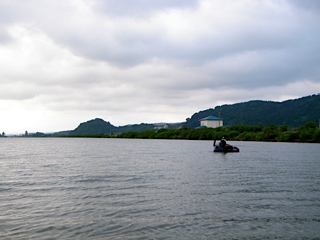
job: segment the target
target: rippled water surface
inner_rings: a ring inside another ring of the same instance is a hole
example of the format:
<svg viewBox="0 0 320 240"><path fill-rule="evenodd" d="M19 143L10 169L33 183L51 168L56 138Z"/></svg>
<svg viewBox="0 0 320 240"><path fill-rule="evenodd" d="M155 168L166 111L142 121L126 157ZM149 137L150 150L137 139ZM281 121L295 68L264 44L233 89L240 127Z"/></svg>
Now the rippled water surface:
<svg viewBox="0 0 320 240"><path fill-rule="evenodd" d="M201 239L320 239L320 144L236 142L231 143L240 148L240 153L213 153L212 141L147 140L111 139L25 138L1 138L0 146L0 239Z"/></svg>

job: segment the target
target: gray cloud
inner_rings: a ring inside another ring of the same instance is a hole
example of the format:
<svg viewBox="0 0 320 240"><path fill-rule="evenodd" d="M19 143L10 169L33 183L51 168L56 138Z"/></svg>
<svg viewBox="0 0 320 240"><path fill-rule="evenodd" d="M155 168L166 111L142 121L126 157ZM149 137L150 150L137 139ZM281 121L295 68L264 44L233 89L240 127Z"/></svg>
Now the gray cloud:
<svg viewBox="0 0 320 240"><path fill-rule="evenodd" d="M281 1L254 1L250 0L236 1L214 1L208 0L168 1L142 0L128 1L100 0L58 1L48 0L22 1L0 1L0 86L4 93L0 95L0 110L8 115L24 118L32 110L35 117L40 115L39 111L44 112L53 119L64 118L72 111L73 115L66 128L79 119L83 121L96 117L102 117L118 125L131 123L165 121L183 121L194 112L221 104L255 99L282 100L320 92L320 71L319 67L320 35L320 17L318 1L297 1L293 0ZM7 116L0 124L7 125L11 122Z"/></svg>
<svg viewBox="0 0 320 240"><path fill-rule="evenodd" d="M166 10L174 8L193 8L197 6L198 2L197 0L174 0L176 1L168 0L164 0L160 1L156 0L137 0L133 1L127 0L122 1L112 0L97 0L93 6L95 10L101 12L105 14L114 16L119 17L117 16L122 16L129 17L127 16L136 17L147 17L154 13L160 10Z"/></svg>
<svg viewBox="0 0 320 240"><path fill-rule="evenodd" d="M303 0L305 1L297 0L289 0L289 2L297 6L297 8L302 8L306 10L315 12L319 13L320 11L320 2L317 0Z"/></svg>

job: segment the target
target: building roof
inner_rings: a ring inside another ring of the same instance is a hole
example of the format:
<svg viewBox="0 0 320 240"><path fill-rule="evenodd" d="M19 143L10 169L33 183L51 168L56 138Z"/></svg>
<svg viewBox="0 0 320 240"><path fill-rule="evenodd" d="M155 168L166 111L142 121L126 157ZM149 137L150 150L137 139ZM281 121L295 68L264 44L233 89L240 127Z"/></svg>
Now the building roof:
<svg viewBox="0 0 320 240"><path fill-rule="evenodd" d="M208 120L211 121L209 120L214 121L224 120L221 118L219 118L211 115L207 117L200 120L200 121L205 120L203 121Z"/></svg>

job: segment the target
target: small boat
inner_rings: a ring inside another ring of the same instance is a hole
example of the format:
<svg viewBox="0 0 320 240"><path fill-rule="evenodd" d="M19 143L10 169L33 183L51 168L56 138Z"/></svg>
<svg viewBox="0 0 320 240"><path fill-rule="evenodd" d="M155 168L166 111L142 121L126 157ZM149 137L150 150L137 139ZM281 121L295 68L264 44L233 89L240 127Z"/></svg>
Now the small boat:
<svg viewBox="0 0 320 240"><path fill-rule="evenodd" d="M214 152L225 152L223 153L228 152L238 152L240 151L238 147L233 146L227 147L224 148L219 146L215 146L214 148Z"/></svg>
<svg viewBox="0 0 320 240"><path fill-rule="evenodd" d="M220 145L221 146L217 145L216 146L216 141L215 139L213 144L214 148L214 152L225 152L223 153L230 152L238 152L241 150L238 147L229 145L228 144L225 146L224 147Z"/></svg>

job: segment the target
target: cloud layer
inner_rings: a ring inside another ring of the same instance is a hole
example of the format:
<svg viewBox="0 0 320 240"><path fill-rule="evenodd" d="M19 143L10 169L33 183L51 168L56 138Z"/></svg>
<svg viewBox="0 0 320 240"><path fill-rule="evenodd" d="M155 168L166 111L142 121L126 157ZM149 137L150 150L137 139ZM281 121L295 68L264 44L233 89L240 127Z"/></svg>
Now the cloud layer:
<svg viewBox="0 0 320 240"><path fill-rule="evenodd" d="M195 112L223 104L258 99L279 101L308 95L320 92L320 27L320 5L318 0L297 1L293 0L267 0L257 1L251 0L229 1L215 0L177 0L173 1L141 0L71 0L65 1L43 0L23 1L5 0L0 2L0 109L2 113L0 123L0 131L10 132L39 131L48 132L75 128L79 123L96 117L100 117L116 125L146 122L172 122L183 121Z"/></svg>

